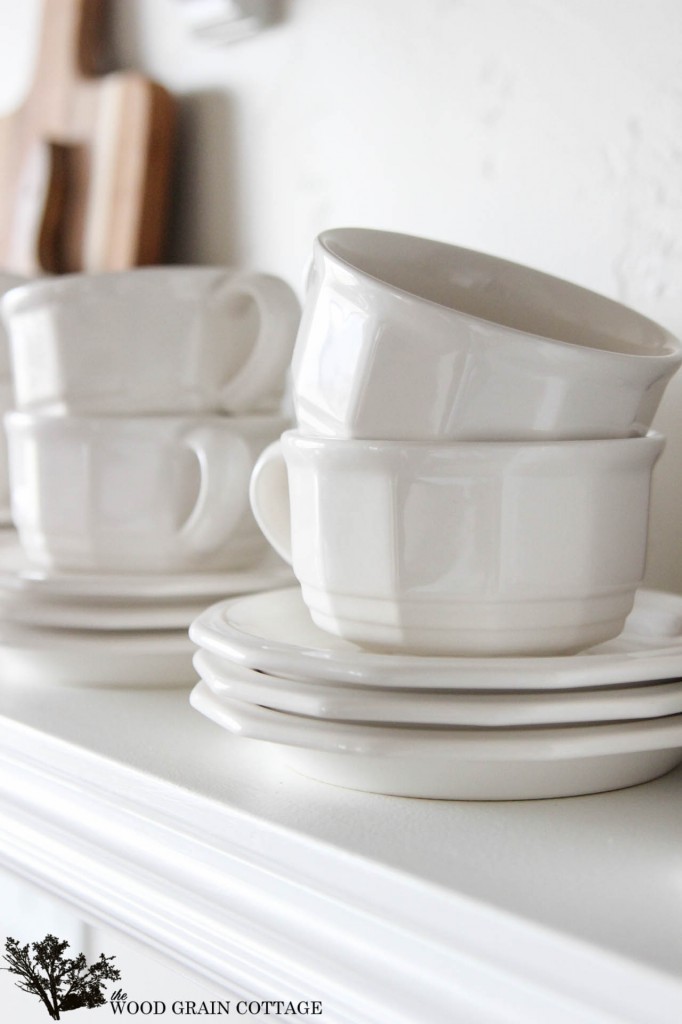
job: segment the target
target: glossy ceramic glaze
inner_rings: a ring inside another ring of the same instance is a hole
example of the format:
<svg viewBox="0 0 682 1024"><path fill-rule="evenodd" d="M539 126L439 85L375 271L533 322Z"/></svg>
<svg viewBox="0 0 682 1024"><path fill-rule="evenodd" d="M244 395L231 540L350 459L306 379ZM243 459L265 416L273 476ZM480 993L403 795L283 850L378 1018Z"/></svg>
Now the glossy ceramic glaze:
<svg viewBox="0 0 682 1024"><path fill-rule="evenodd" d="M319 684L338 683L345 687L395 689L493 691L503 692L565 690L620 686L682 677L682 596L642 589L637 592L634 607L620 636L579 654L551 657L439 657L381 653L361 649L358 645L325 632L314 624L297 588L287 588L221 601L207 607L191 626L190 635L195 644L227 661L279 676L305 680Z"/></svg>
<svg viewBox="0 0 682 1024"><path fill-rule="evenodd" d="M9 446L13 517L26 557L37 566L54 569L117 572L176 572L203 569L238 569L253 563L264 553L264 544L248 507L248 484L253 465L262 449L283 431L284 421L279 417L56 417L14 412L4 418Z"/></svg>
<svg viewBox="0 0 682 1024"><path fill-rule="evenodd" d="M682 760L682 715L639 722L564 727L497 729L444 728L437 730L334 723L295 716L244 703L217 698L202 681L192 691L190 700L194 708L231 733L280 746L284 762L303 774L336 785L376 793L441 799L525 799L578 795L635 785L666 773Z"/></svg>
<svg viewBox="0 0 682 1024"><path fill-rule="evenodd" d="M636 425L649 426L668 381L682 360L681 344L664 329L622 305L546 274L480 253L416 237L366 229L341 228L324 232L316 239L308 290L292 363L293 394L298 422L304 432L342 438L442 440L503 440L626 437Z"/></svg>
<svg viewBox="0 0 682 1024"><path fill-rule="evenodd" d="M10 340L17 408L32 411L102 414L169 413L226 411L235 413L274 408L281 398L299 319L299 304L289 286L273 276L214 267L158 267L99 274L76 274L32 281L7 295L0 306Z"/></svg>
<svg viewBox="0 0 682 1024"><path fill-rule="evenodd" d="M660 717L682 713L682 681L669 681L643 686L626 686L582 691L488 693L471 690L435 692L387 688L376 689L337 685L326 681L313 682L282 677L251 669L205 650L198 650L193 659L197 673L216 697L246 702L290 713L328 720L386 724L495 727L583 723Z"/></svg>
<svg viewBox="0 0 682 1024"><path fill-rule="evenodd" d="M360 755L349 758L341 754L281 745L275 749L285 765L300 775L335 786L383 795L432 799L489 801L547 799L581 796L621 789L648 782L670 772L682 761L682 744L676 747L553 759L494 761L489 762L448 756L415 758L409 756L388 759L371 755Z"/></svg>
<svg viewBox="0 0 682 1024"><path fill-rule="evenodd" d="M664 444L659 434L606 441L441 444L353 441L310 438L290 430L258 459L251 483L251 503L256 519L275 549L291 562L314 622L325 630L372 648L420 653L473 655L554 654L576 651L616 636L622 629L644 572L651 472Z"/></svg>

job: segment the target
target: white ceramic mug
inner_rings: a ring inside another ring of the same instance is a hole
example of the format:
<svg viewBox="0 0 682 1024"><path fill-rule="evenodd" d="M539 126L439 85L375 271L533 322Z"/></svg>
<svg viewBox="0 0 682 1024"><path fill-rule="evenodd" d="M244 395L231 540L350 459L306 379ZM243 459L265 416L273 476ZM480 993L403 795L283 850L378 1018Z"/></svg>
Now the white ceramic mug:
<svg viewBox="0 0 682 1024"><path fill-rule="evenodd" d="M377 649L428 654L484 655L526 655L570 653L616 636L622 628L644 573L651 471L665 443L658 433L624 439L567 442L469 442L435 445L417 442L349 441L308 437L291 430L261 454L251 479L250 496L254 515L272 546L291 564L314 622L329 632Z"/></svg>
<svg viewBox="0 0 682 1024"><path fill-rule="evenodd" d="M9 351L9 341L4 326L0 319L0 418L14 406L14 399ZM8 462L7 445L4 431L0 431L0 527L11 525L9 486L7 462ZM6 271L0 271L0 296L26 282L28 278Z"/></svg>
<svg viewBox="0 0 682 1024"><path fill-rule="evenodd" d="M13 412L4 417L9 449L12 514L25 554L34 565L50 569L116 572L183 572L191 570L238 569L254 563L267 550L248 506L249 477L259 453L281 433L287 422L275 416L223 417L56 417Z"/></svg>
<svg viewBox="0 0 682 1024"><path fill-rule="evenodd" d="M7 440L4 430L0 430L0 527L12 526L10 504L10 488L8 470L8 459ZM0 423L5 414L13 408L13 388L10 380L0 378Z"/></svg>
<svg viewBox="0 0 682 1024"><path fill-rule="evenodd" d="M9 379L11 375L11 369L9 351L9 342L6 330L0 318L0 379ZM27 277L6 271L0 271L0 298L10 291L28 282Z"/></svg>
<svg viewBox="0 0 682 1024"><path fill-rule="evenodd" d="M668 381L682 361L682 346L669 332L626 307L577 286L517 264L439 242L377 230L345 228L326 231L316 239L306 298L292 363L293 398L299 427L306 433L341 438L433 440L528 440L626 437L635 428L649 426Z"/></svg>
<svg viewBox="0 0 682 1024"><path fill-rule="evenodd" d="M32 281L4 296L1 308L9 337L17 407L23 411L87 414L168 414L218 412L238 413L276 409L283 393L301 309L294 294L285 282L273 276L215 267L174 267L166 266L96 274L74 274Z"/></svg>

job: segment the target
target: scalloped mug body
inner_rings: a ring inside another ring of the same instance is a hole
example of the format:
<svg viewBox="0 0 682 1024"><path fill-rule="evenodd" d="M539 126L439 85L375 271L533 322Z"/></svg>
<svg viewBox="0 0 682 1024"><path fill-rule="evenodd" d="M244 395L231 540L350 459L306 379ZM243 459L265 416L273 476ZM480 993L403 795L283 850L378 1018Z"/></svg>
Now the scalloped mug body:
<svg viewBox="0 0 682 1024"><path fill-rule="evenodd" d="M78 273L33 280L5 294L0 309L8 333L17 409L39 413L101 415L240 413L276 410L282 399L301 310L292 289L276 276L221 267L161 266L102 273Z"/></svg>
<svg viewBox="0 0 682 1024"><path fill-rule="evenodd" d="M110 572L176 572L241 568L256 561L268 550L247 504L249 480L256 458L287 424L282 418L266 416L233 417L71 417L41 416L14 411L7 414L4 421L8 439L12 514L24 552L34 566L49 569Z"/></svg>
<svg viewBox="0 0 682 1024"><path fill-rule="evenodd" d="M259 457L249 488L254 515L272 546L291 563L314 622L326 631L378 650L440 655L551 655L575 652L620 634L644 574L651 472L665 442L659 434L603 441L463 443L440 444L324 439L290 431Z"/></svg>

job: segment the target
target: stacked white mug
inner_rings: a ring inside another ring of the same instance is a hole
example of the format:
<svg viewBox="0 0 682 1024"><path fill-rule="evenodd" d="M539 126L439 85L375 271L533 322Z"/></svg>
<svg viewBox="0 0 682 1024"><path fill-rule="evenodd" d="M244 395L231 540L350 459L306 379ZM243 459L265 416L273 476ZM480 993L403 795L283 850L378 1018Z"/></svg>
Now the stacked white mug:
<svg viewBox="0 0 682 1024"><path fill-rule="evenodd" d="M262 454L251 480L251 502L257 521L276 550L292 564L313 621L325 630L371 649L430 655L559 655L580 650L620 634L644 574L651 473L665 442L649 427L666 385L682 360L682 347L667 331L631 310L587 290L504 260L429 240L375 230L346 228L326 231L316 239L304 310L293 359L293 395L298 425Z"/></svg>
<svg viewBox="0 0 682 1024"><path fill-rule="evenodd" d="M0 320L0 419L13 407L14 403L8 336ZM10 494L8 471L8 461L7 446L4 430L0 430L0 528L11 527ZM0 271L0 296L26 282L26 277L7 271Z"/></svg>
<svg viewBox="0 0 682 1024"><path fill-rule="evenodd" d="M16 409L6 415L13 519L30 565L48 571L99 573L178 573L239 569L254 564L266 549L248 506L248 481L258 454L286 428L288 421L279 411L300 312L294 293L282 280L268 275L213 267L166 266L100 274L76 274L31 281L9 292L2 301L2 313L9 337Z"/></svg>

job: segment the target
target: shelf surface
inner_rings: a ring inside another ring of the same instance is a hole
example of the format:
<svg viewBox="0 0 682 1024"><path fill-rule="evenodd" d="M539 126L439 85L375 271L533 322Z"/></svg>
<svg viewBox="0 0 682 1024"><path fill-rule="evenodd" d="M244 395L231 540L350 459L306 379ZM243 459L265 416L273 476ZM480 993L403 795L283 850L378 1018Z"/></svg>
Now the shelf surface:
<svg viewBox="0 0 682 1024"><path fill-rule="evenodd" d="M203 976L258 995L289 985L292 993L320 991L331 1022L446 1021L455 1008L473 1022L675 1021L682 1015L682 767L652 783L613 793L568 799L502 803L421 801L363 794L310 782L280 767L269 746L232 737L190 709L186 690L155 691L19 688L6 681L0 685L0 857L5 865L71 902L93 918L112 923Z"/></svg>

